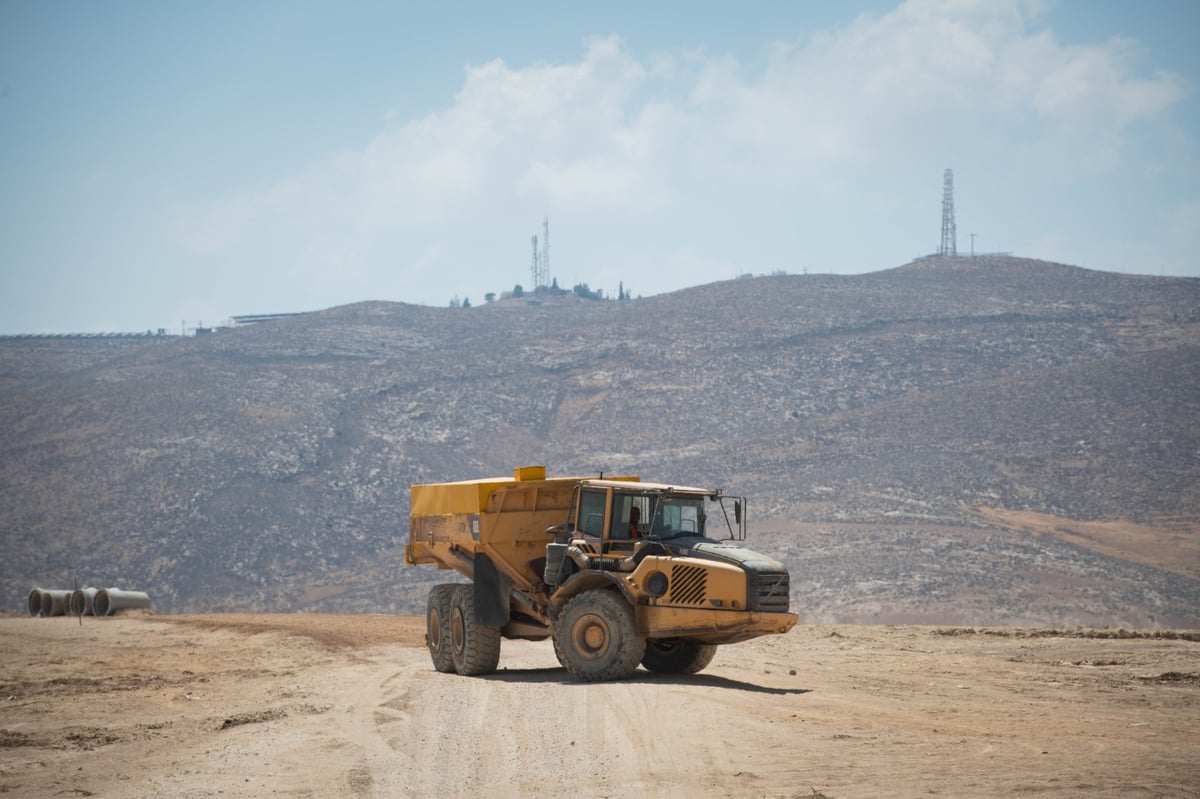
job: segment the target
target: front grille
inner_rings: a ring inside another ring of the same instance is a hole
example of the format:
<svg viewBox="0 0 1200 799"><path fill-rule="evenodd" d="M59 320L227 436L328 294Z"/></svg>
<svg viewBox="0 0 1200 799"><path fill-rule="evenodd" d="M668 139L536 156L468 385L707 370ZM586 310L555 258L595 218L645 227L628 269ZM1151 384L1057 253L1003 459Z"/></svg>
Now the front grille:
<svg viewBox="0 0 1200 799"><path fill-rule="evenodd" d="M684 565L673 565L672 574L668 598L670 602L677 604L703 604L706 597L706 570L700 567Z"/></svg>
<svg viewBox="0 0 1200 799"><path fill-rule="evenodd" d="M750 610L762 612L786 612L789 608L789 575L786 571L780 572L763 572L748 570L748 602Z"/></svg>

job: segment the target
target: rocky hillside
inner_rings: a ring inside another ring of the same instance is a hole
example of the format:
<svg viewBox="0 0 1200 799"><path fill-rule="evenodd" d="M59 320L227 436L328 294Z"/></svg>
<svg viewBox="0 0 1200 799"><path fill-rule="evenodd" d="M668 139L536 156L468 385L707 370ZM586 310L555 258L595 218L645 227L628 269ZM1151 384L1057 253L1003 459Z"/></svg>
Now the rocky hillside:
<svg viewBox="0 0 1200 799"><path fill-rule="evenodd" d="M807 620L1200 626L1200 280L1119 275L1015 258L929 258L892 270L857 276L782 276L741 279L623 303L540 295L463 309L366 302L189 339L0 339L0 595L17 608L31 586L81 582L147 589L160 610L412 611L423 607L426 586L447 574L403 566L410 483L509 474L515 465L546 463L552 474L639 473L646 478L719 486L749 496L757 547L781 555L792 569L795 606Z"/></svg>

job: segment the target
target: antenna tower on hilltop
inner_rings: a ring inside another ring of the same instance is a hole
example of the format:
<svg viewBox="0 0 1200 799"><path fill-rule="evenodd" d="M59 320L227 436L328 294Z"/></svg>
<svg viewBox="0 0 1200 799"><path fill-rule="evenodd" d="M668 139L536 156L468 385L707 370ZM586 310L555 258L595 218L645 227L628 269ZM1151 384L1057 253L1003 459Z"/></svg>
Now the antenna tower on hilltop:
<svg viewBox="0 0 1200 799"><path fill-rule="evenodd" d="M942 204L942 220L941 243L938 254L944 256L956 256L956 230L953 194L953 173L951 169L947 168L944 173L943 199Z"/></svg>
<svg viewBox="0 0 1200 799"><path fill-rule="evenodd" d="M531 237L532 251L531 278L533 291L539 286L540 272L538 240L537 234Z"/></svg>
<svg viewBox="0 0 1200 799"><path fill-rule="evenodd" d="M549 227L548 217L543 220L543 239L541 251L538 247L538 238L535 234L531 239L532 245L532 254L531 277L533 290L543 287L548 287L550 283L549 262Z"/></svg>

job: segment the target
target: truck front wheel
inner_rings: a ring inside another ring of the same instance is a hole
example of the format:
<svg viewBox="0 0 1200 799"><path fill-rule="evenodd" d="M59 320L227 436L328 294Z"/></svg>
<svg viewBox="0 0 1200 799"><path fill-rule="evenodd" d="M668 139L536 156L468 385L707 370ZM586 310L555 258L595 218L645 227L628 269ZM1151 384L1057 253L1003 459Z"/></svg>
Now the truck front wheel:
<svg viewBox="0 0 1200 799"><path fill-rule="evenodd" d="M688 642L677 639L650 639L647 643L642 663L647 669L658 673L675 674L696 674L709 665L716 653L717 645Z"/></svg>
<svg viewBox="0 0 1200 799"><path fill-rule="evenodd" d="M430 589L427 606L427 625L426 640L434 667L438 672L449 673L455 670L450 643L450 629L451 599L456 586L452 584L439 584Z"/></svg>
<svg viewBox="0 0 1200 799"><path fill-rule="evenodd" d="M449 632L449 638L454 668L459 674L468 676L494 673L498 664L501 642L500 628L480 624L477 620L474 604L474 586L469 584L455 585L451 602Z"/></svg>
<svg viewBox="0 0 1200 799"><path fill-rule="evenodd" d="M572 676L583 681L598 681L622 679L632 675L645 651L645 638L638 634L632 608L618 593L608 590L591 590L578 595L568 601L559 616L554 630L554 647L557 658Z"/></svg>

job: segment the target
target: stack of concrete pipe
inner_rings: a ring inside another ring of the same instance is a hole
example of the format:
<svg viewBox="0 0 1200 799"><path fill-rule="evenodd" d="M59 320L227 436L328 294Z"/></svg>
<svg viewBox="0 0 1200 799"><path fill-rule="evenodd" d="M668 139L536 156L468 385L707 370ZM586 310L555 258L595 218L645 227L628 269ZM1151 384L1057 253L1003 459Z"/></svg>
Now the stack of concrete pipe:
<svg viewBox="0 0 1200 799"><path fill-rule="evenodd" d="M46 617L68 615L110 616L127 609L149 609L151 605L149 596L146 592L122 590L118 588L98 589L90 587L73 590L32 588L28 598L29 615Z"/></svg>

